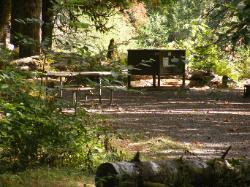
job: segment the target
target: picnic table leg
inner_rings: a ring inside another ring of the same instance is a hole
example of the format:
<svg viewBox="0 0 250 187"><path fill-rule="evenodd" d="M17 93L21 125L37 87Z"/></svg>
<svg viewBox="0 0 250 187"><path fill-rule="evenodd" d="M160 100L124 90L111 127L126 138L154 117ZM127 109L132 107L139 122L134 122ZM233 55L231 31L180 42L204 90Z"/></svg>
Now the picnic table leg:
<svg viewBox="0 0 250 187"><path fill-rule="evenodd" d="M73 104L75 111L75 116L77 114L77 110L78 98L78 91L73 91Z"/></svg>
<svg viewBox="0 0 250 187"><path fill-rule="evenodd" d="M159 73L158 75L158 87L160 87L160 81L161 77Z"/></svg>
<svg viewBox="0 0 250 187"><path fill-rule="evenodd" d="M99 103L102 104L102 89L101 91L102 84L102 80L100 76L99 78Z"/></svg>
<svg viewBox="0 0 250 187"><path fill-rule="evenodd" d="M113 93L114 91L111 87L110 92L110 100L109 105L112 105L113 101Z"/></svg>
<svg viewBox="0 0 250 187"><path fill-rule="evenodd" d="M63 86L62 77L60 77L60 96L62 99L63 95Z"/></svg>
<svg viewBox="0 0 250 187"><path fill-rule="evenodd" d="M153 74L153 87L156 87L156 74Z"/></svg>
<svg viewBox="0 0 250 187"><path fill-rule="evenodd" d="M185 66L184 64L183 71L182 83L182 87L185 88L185 83L186 75L185 70Z"/></svg>
<svg viewBox="0 0 250 187"><path fill-rule="evenodd" d="M131 75L128 75L128 88L132 87L131 86Z"/></svg>
<svg viewBox="0 0 250 187"><path fill-rule="evenodd" d="M48 84L48 77L46 75L45 80L45 84L44 82L45 86L44 84L45 92L46 97L47 95L47 90L48 86L47 88Z"/></svg>
<svg viewBox="0 0 250 187"><path fill-rule="evenodd" d="M244 97L249 97L250 95L250 85L244 85Z"/></svg>

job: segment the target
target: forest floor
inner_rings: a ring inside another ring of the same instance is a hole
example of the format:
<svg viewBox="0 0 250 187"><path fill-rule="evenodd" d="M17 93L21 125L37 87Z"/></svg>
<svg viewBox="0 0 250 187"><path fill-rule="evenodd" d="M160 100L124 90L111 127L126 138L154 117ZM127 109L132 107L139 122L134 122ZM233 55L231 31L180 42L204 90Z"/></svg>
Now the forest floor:
<svg viewBox="0 0 250 187"><path fill-rule="evenodd" d="M118 90L114 92L114 102L112 106L105 106L97 108L88 108L87 110L91 112L103 114L108 117L116 133L121 135L119 140L112 143L123 149L133 152L140 151L142 156L146 159L160 159L178 157L188 154L191 156L197 156L204 159L208 159L222 156L226 149L231 145L232 147L226 158L250 158L250 98L243 98L243 89L212 89L208 87L183 89L180 89L180 82L176 82L172 80L163 80L161 88L146 87L150 84L150 80L133 81L132 83L135 87L130 91L126 91ZM128 136L124 137L125 133Z"/></svg>
<svg viewBox="0 0 250 187"><path fill-rule="evenodd" d="M182 156L200 157L202 159L208 159L221 157L230 144L233 148L228 152L227 158L250 158L250 98L243 98L243 89L212 89L208 87L184 89L180 89L181 81L163 79L160 88L151 88L152 80L133 81L131 86L135 86L130 91L118 90L114 91L114 101L112 106L108 106L108 96L109 92L104 91L104 98L103 105L98 105L98 100L96 96L90 96L87 104L81 97L81 104L87 111L104 115L112 126L118 138L110 139L111 145L132 155L139 150L142 156L142 160L178 158ZM78 171L60 170L45 168L30 170L15 175L9 174L0 177L0 187L1 181L7 181L8 185L4 186L57 186L64 187L73 186L84 187L82 186L94 187L94 176L85 176ZM72 94L67 94L67 96L70 102Z"/></svg>

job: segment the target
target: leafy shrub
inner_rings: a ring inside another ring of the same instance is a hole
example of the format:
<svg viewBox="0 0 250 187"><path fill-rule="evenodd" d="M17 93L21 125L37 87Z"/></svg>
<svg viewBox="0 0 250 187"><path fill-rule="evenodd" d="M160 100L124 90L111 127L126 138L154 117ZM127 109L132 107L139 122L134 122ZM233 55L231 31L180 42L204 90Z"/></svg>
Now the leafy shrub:
<svg viewBox="0 0 250 187"><path fill-rule="evenodd" d="M232 64L234 63L227 60L223 60L223 59L221 60L216 62L214 68L214 72L219 75L222 76L227 76L233 79L237 79L237 77L233 72L235 68L234 64Z"/></svg>
<svg viewBox="0 0 250 187"><path fill-rule="evenodd" d="M195 53L193 57L193 62L192 60L191 68L194 70L202 70L206 72L211 72L215 66L216 54L213 54L213 52L214 50L210 48L211 49L207 49L206 47L200 46L202 47L198 47L194 48L194 53Z"/></svg>
<svg viewBox="0 0 250 187"><path fill-rule="evenodd" d="M235 63L236 69L239 74L239 79L249 79L250 77L250 47L246 47L248 48L242 48L238 49L237 54L236 54L237 56L237 60L236 58Z"/></svg>
<svg viewBox="0 0 250 187"><path fill-rule="evenodd" d="M15 52L9 50L4 48L2 50L0 47L0 69L3 69L9 61L13 59L15 56L16 55Z"/></svg>
<svg viewBox="0 0 250 187"><path fill-rule="evenodd" d="M91 171L98 162L102 161L106 158L106 154L103 141L105 137L105 129L101 127L102 119L90 115L83 111L80 112L76 115L72 115L63 113L58 109L58 105L51 99L45 99L33 83L27 83L25 76L10 69L0 71L0 160L0 172L4 172L8 170L17 171L30 167L42 165L57 166L64 166L75 167ZM97 125L97 119L100 124Z"/></svg>

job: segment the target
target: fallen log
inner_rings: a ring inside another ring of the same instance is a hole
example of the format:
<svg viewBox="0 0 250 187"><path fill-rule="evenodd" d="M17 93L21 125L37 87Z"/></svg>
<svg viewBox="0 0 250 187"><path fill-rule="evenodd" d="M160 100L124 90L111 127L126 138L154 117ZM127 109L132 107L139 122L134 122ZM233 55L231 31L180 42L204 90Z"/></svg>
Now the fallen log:
<svg viewBox="0 0 250 187"><path fill-rule="evenodd" d="M208 167L206 163L199 160L187 159L180 159L176 160L165 160L159 161L137 162L127 162L105 163L100 165L97 170L96 175L96 187L103 187L128 186L144 186L149 183L154 184L159 184L163 185L167 183L174 183L174 181L178 176L178 170L182 167L186 167L192 170L193 174L195 175L201 172L203 169Z"/></svg>
<svg viewBox="0 0 250 187"><path fill-rule="evenodd" d="M37 55L34 56L33 56L17 59L13 61L10 62L10 64L16 66L18 69L28 71L41 70L42 68L42 67L43 62L42 57L41 57Z"/></svg>
<svg viewBox="0 0 250 187"><path fill-rule="evenodd" d="M240 167L234 168L227 160L221 159L213 159L206 162L201 160L198 158L181 158L179 159L155 161L136 161L138 162L127 161L101 164L97 169L95 180L96 187L167 187L171 186L176 187L188 186L189 187L200 187L204 186L209 187L232 187L237 186L246 187L250 186L250 161L239 163Z"/></svg>

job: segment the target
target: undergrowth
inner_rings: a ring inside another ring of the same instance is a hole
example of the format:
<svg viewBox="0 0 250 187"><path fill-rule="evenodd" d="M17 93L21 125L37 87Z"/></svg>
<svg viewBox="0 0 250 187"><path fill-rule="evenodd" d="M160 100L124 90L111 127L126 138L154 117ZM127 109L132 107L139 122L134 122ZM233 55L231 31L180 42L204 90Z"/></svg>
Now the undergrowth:
<svg viewBox="0 0 250 187"><path fill-rule="evenodd" d="M76 168L89 173L94 172L95 168L99 163L111 160L121 160L124 156L123 152L115 150L109 151L105 149L105 141L108 137L107 133L108 129L103 118L99 116L89 115L85 110L79 110L76 115L68 114L62 112L61 107L54 96L46 97L42 91L41 87L27 80L31 75L28 73L22 73L8 66L0 71L0 162L0 173L21 171L30 168L45 166L54 167L67 167Z"/></svg>

